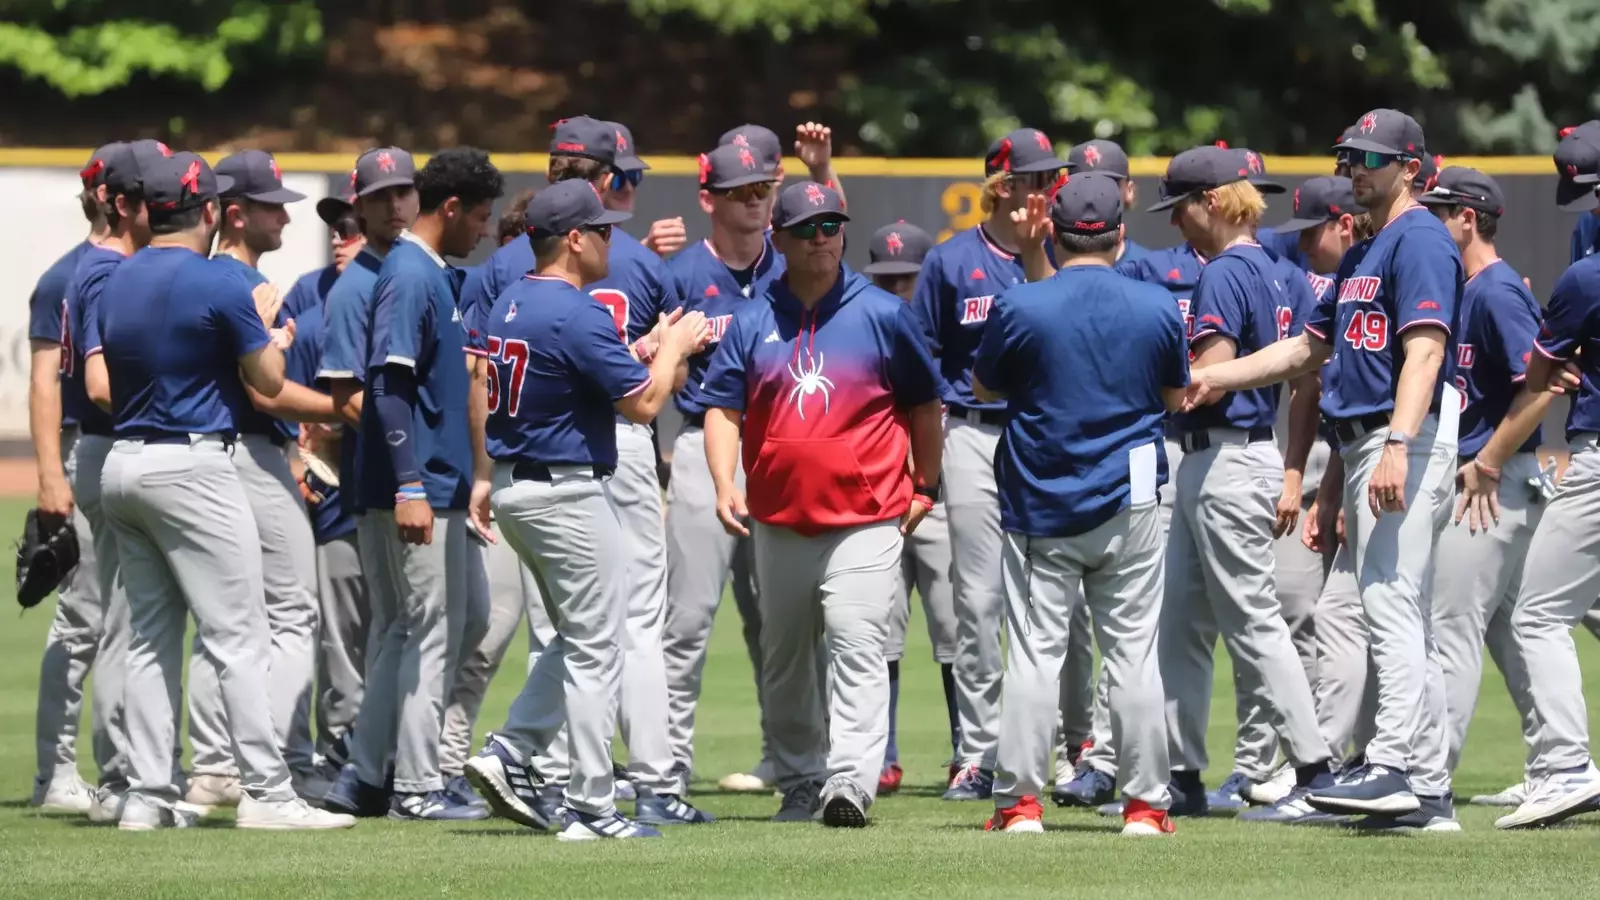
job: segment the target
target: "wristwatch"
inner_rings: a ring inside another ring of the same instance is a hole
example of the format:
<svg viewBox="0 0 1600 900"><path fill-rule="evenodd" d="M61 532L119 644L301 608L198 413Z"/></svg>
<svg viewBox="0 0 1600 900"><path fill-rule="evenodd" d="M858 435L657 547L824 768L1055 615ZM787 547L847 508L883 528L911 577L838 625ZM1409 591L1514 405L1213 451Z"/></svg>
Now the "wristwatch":
<svg viewBox="0 0 1600 900"><path fill-rule="evenodd" d="M1411 438L1409 435L1392 428L1386 431L1385 445L1397 444L1404 448L1408 448Z"/></svg>
<svg viewBox="0 0 1600 900"><path fill-rule="evenodd" d="M931 503L937 503L940 498L942 483L942 476L941 481L932 485L920 485L914 486L914 494L927 498Z"/></svg>

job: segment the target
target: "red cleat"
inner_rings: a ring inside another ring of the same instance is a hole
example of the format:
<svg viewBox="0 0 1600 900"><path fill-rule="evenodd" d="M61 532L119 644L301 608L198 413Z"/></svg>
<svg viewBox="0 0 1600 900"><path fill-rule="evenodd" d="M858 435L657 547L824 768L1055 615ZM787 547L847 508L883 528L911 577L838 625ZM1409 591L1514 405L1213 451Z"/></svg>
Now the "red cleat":
<svg viewBox="0 0 1600 900"><path fill-rule="evenodd" d="M880 775L877 791L877 795L887 795L897 792L901 785L903 778L903 768L895 762L885 766Z"/></svg>
<svg viewBox="0 0 1600 900"><path fill-rule="evenodd" d="M1011 833L1043 833L1042 807L1037 796L1023 796L1014 806L1006 808L997 808L992 818L985 823L984 830Z"/></svg>
<svg viewBox="0 0 1600 900"><path fill-rule="evenodd" d="M1169 835L1175 833L1175 827L1166 810L1154 810L1146 802L1139 800L1128 800L1124 808L1124 817L1125 823L1122 834L1132 836L1154 836Z"/></svg>

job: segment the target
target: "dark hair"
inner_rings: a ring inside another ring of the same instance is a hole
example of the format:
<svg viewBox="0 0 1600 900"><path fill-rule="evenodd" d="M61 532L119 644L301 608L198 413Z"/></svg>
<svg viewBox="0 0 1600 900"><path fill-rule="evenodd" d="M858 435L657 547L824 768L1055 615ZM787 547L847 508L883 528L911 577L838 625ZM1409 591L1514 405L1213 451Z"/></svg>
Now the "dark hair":
<svg viewBox="0 0 1600 900"><path fill-rule="evenodd" d="M1474 210L1476 214L1475 225L1476 232L1479 237L1491 243L1495 240L1498 230L1499 217L1497 214Z"/></svg>
<svg viewBox="0 0 1600 900"><path fill-rule="evenodd" d="M415 186L419 196L419 211L426 213L435 211L450 197L458 197L463 206L470 208L484 202L496 200L503 192L503 176L490 161L488 153L471 147L455 147L435 153L415 178Z"/></svg>
<svg viewBox="0 0 1600 900"><path fill-rule="evenodd" d="M1057 241L1060 248L1066 255L1073 256L1110 253L1115 251L1117 245L1118 231L1110 230L1104 233L1092 235L1083 235L1066 232L1057 232Z"/></svg>
<svg viewBox="0 0 1600 900"><path fill-rule="evenodd" d="M106 200L102 208L108 227L114 229L120 227L123 216L117 209L117 200L119 196L125 198L131 208L137 209L143 201L142 192L130 191L119 193L108 190Z"/></svg>
<svg viewBox="0 0 1600 900"><path fill-rule="evenodd" d="M80 194L81 209L85 219L92 224L103 219L104 214L100 207L94 189L85 189Z"/></svg>
<svg viewBox="0 0 1600 900"><path fill-rule="evenodd" d="M551 184L568 180L579 179L593 183L611 174L611 168L597 160L584 157L570 156L553 156L549 158L548 177Z"/></svg>
<svg viewBox="0 0 1600 900"><path fill-rule="evenodd" d="M170 235L190 230L198 226L202 220L205 204L187 209L172 211L164 211L151 207L149 214L149 224L152 235Z"/></svg>
<svg viewBox="0 0 1600 900"><path fill-rule="evenodd" d="M546 259L552 255L567 238L567 234L555 234L536 238L529 234L529 240L536 260Z"/></svg>
<svg viewBox="0 0 1600 900"><path fill-rule="evenodd" d="M498 225L498 232L499 240L503 243L521 235L525 233L524 217L527 207L537 192L533 189L528 189L515 196L501 215Z"/></svg>

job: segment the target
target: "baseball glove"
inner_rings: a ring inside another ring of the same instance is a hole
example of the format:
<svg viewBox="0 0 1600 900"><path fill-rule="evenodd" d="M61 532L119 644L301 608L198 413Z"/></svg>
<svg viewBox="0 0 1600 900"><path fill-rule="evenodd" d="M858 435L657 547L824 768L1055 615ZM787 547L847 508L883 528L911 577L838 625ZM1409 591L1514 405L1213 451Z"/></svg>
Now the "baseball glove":
<svg viewBox="0 0 1600 900"><path fill-rule="evenodd" d="M26 609L37 605L62 584L78 563L80 550L76 533L69 518L41 512L36 508L27 513L23 535L16 548L16 594L19 604Z"/></svg>

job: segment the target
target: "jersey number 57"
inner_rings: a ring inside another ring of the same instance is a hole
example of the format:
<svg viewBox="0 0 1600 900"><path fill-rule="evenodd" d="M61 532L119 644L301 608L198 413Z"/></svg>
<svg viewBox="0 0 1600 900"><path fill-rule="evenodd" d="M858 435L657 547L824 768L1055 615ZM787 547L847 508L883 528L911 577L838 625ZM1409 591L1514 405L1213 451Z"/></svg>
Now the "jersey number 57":
<svg viewBox="0 0 1600 900"><path fill-rule="evenodd" d="M499 411L503 392L508 395L506 412L513 416L517 415L520 405L520 398L529 357L529 347L525 340L517 339L504 340L490 335L487 339L489 363L487 370L487 406L490 413ZM502 387L502 374L505 378L505 383Z"/></svg>

